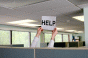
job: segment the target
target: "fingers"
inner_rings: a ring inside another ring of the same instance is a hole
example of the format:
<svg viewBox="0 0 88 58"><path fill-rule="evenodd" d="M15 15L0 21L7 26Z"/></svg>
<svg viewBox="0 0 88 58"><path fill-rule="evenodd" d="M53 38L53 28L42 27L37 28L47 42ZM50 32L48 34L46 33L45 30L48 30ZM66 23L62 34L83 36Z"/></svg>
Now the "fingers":
<svg viewBox="0 0 88 58"><path fill-rule="evenodd" d="M57 28L54 29L57 30Z"/></svg>
<svg viewBox="0 0 88 58"><path fill-rule="evenodd" d="M40 30L40 27L37 29Z"/></svg>
<svg viewBox="0 0 88 58"><path fill-rule="evenodd" d="M52 31L53 34L55 32L57 35L58 31L57 33L57 28L53 28L55 29L53 30Z"/></svg>
<svg viewBox="0 0 88 58"><path fill-rule="evenodd" d="M54 29L57 30L57 28Z"/></svg>
<svg viewBox="0 0 88 58"><path fill-rule="evenodd" d="M43 30L42 26L41 28L40 26L41 30L42 32Z"/></svg>
<svg viewBox="0 0 88 58"><path fill-rule="evenodd" d="M37 29L43 31L43 29L44 28L40 27Z"/></svg>
<svg viewBox="0 0 88 58"><path fill-rule="evenodd" d="M55 28L56 33L58 33L57 28Z"/></svg>
<svg viewBox="0 0 88 58"><path fill-rule="evenodd" d="M57 28L54 28L53 32L54 30L54 32L57 31Z"/></svg>
<svg viewBox="0 0 88 58"><path fill-rule="evenodd" d="M57 31L57 28L53 28L55 29L51 31L53 32Z"/></svg>
<svg viewBox="0 0 88 58"><path fill-rule="evenodd" d="M40 30L43 31L43 30L44 29Z"/></svg>

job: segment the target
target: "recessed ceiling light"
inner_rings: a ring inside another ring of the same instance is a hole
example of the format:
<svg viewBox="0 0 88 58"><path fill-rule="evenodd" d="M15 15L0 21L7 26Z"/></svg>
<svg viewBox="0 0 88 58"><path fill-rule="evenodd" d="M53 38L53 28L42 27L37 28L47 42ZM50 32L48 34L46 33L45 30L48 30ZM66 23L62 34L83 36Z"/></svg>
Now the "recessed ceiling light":
<svg viewBox="0 0 88 58"><path fill-rule="evenodd" d="M64 30L64 28L57 28L57 30Z"/></svg>
<svg viewBox="0 0 88 58"><path fill-rule="evenodd" d="M19 25L28 26L33 26L31 27L36 26L42 26L40 25L34 24L24 23L23 24L19 24Z"/></svg>
<svg viewBox="0 0 88 58"><path fill-rule="evenodd" d="M83 31L78 31L78 33L83 33Z"/></svg>
<svg viewBox="0 0 88 58"><path fill-rule="evenodd" d="M73 16L75 17L71 17L78 20L84 22L84 16Z"/></svg>
<svg viewBox="0 0 88 58"><path fill-rule="evenodd" d="M16 21L8 22L6 23L15 24L25 23L32 22L36 22L38 21L27 19L23 20Z"/></svg>
<svg viewBox="0 0 88 58"><path fill-rule="evenodd" d="M77 30L65 30L68 32L75 32Z"/></svg>
<svg viewBox="0 0 88 58"><path fill-rule="evenodd" d="M83 31L76 31L76 33L83 33Z"/></svg>

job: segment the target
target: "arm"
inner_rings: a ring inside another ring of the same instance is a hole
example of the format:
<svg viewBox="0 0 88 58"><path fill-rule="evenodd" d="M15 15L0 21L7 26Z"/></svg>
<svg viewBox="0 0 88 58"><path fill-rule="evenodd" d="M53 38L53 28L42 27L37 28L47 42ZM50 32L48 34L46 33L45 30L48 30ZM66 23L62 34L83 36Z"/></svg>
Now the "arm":
<svg viewBox="0 0 88 58"><path fill-rule="evenodd" d="M36 47L37 43L39 39L38 37L34 37L34 39L31 45L31 47Z"/></svg>
<svg viewBox="0 0 88 58"><path fill-rule="evenodd" d="M57 33L58 33L56 28L52 31L52 35L49 45L48 43L48 47L49 47L53 48L54 46L54 40Z"/></svg>
<svg viewBox="0 0 88 58"><path fill-rule="evenodd" d="M49 47L53 48L54 44L54 40L50 40L50 44L49 42L48 47Z"/></svg>
<svg viewBox="0 0 88 58"><path fill-rule="evenodd" d="M31 47L36 47L37 43L38 43L39 37L41 33L41 31L42 31L44 30L40 27L41 28L38 28L36 36L35 36L33 41L31 45Z"/></svg>

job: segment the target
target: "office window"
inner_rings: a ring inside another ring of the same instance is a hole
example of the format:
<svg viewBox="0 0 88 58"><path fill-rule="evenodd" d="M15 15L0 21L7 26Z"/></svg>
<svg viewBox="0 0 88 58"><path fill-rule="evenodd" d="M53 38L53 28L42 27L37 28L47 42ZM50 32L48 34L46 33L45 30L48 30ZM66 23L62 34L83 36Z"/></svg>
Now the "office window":
<svg viewBox="0 0 88 58"><path fill-rule="evenodd" d="M50 42L52 34L49 34L45 33L45 42Z"/></svg>
<svg viewBox="0 0 88 58"><path fill-rule="evenodd" d="M29 32L24 32L12 31L12 44L24 44L24 47L29 47Z"/></svg>
<svg viewBox="0 0 88 58"><path fill-rule="evenodd" d="M63 35L63 42L68 42L68 35Z"/></svg>
<svg viewBox="0 0 88 58"><path fill-rule="evenodd" d="M8 31L0 30L0 45L10 45L10 31Z"/></svg>
<svg viewBox="0 0 88 58"><path fill-rule="evenodd" d="M32 43L34 38L36 35L36 33L32 33L31 31L31 43Z"/></svg>
<svg viewBox="0 0 88 58"><path fill-rule="evenodd" d="M57 34L55 37L55 42L62 42L62 35L61 34Z"/></svg>

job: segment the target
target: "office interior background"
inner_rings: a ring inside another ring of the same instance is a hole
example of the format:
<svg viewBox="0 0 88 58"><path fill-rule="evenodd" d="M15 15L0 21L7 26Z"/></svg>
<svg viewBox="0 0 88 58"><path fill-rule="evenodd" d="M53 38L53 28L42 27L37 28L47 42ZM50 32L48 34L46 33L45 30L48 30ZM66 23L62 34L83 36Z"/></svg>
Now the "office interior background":
<svg viewBox="0 0 88 58"><path fill-rule="evenodd" d="M36 34L37 30L41 25L41 19L42 21L41 17L44 16L56 16L56 25L58 32L58 34L56 36L54 42L55 40L55 46L53 47L85 47L85 40L84 19L84 7L87 7L88 5L88 1L86 0L20 0L22 1L18 0L0 0L0 44L1 46L8 45L17 45L21 44L25 46L23 47L30 47L31 44ZM38 43L37 47L47 47L47 45L50 41L52 33L52 31L45 30L41 33L40 38L40 39Z"/></svg>

